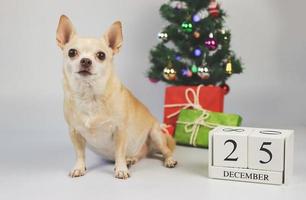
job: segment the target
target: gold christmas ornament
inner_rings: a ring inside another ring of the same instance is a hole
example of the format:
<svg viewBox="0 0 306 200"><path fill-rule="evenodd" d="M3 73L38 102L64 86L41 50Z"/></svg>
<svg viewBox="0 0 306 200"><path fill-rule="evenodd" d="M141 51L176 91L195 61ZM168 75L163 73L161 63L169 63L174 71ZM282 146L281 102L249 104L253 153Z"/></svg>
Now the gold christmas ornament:
<svg viewBox="0 0 306 200"><path fill-rule="evenodd" d="M196 37L196 39L200 38L201 34L197 31L195 31L193 35L195 39Z"/></svg>
<svg viewBox="0 0 306 200"><path fill-rule="evenodd" d="M174 68L170 65L168 65L168 66L164 68L163 73L163 75L166 80L171 80L169 81L176 80L176 72Z"/></svg>
<svg viewBox="0 0 306 200"><path fill-rule="evenodd" d="M231 75L232 73L232 63L230 59L229 59L226 65L226 70L227 74Z"/></svg>

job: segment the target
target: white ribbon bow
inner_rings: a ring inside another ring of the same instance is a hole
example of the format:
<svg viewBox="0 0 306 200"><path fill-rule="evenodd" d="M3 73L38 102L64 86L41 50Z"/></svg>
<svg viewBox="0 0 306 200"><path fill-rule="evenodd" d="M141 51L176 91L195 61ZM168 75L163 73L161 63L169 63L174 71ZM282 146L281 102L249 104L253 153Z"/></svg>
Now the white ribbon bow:
<svg viewBox="0 0 306 200"><path fill-rule="evenodd" d="M182 109L192 108L202 110L204 110L202 106L200 105L199 100L200 91L203 86L204 85L199 85L196 89L196 91L195 91L191 88L187 88L185 91L185 98L187 102L188 103L174 104L168 104L164 105L165 108L182 107L182 108L175 112L166 116L167 119L171 118L179 114ZM193 102L190 98L189 95L190 93L193 98Z"/></svg>
<svg viewBox="0 0 306 200"><path fill-rule="evenodd" d="M196 146L196 141L200 126L204 126L210 128L214 128L219 125L218 124L206 121L208 118L210 114L209 115L209 111L202 109L201 108L202 113L197 119L191 122L189 122L177 121L178 124L185 124L184 129L186 133L191 133L189 144L193 146Z"/></svg>

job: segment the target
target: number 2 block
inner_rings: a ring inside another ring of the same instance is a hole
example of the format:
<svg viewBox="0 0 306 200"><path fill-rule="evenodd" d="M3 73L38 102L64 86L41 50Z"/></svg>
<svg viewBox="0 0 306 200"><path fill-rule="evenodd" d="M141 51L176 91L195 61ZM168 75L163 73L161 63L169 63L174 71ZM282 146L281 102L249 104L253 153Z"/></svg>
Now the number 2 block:
<svg viewBox="0 0 306 200"><path fill-rule="evenodd" d="M284 164L284 155L285 141L283 135L283 131L272 130L264 129L256 129L253 133L249 135L248 144L248 168L253 169L258 169L274 171L283 171Z"/></svg>
<svg viewBox="0 0 306 200"><path fill-rule="evenodd" d="M247 168L247 143L248 145L247 138L248 140L247 135L244 129L223 128L215 134L213 144L214 142L214 165L217 166L232 167Z"/></svg>

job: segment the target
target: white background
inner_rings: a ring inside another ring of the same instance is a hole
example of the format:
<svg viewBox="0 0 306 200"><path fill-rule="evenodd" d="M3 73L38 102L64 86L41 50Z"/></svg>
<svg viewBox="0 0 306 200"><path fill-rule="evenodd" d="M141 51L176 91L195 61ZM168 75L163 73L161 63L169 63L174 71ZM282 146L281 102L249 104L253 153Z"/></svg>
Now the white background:
<svg viewBox="0 0 306 200"><path fill-rule="evenodd" d="M58 0L47 1L35 0L20 1L14 0L0 0L0 137L0 194L10 199L14 197L29 197L27 191L32 194L31 199L39 198L43 194L52 191L57 195L77 195L80 190L84 195L104 187L108 180L114 182L111 176L111 170L106 174L98 167L88 167L93 171L92 178L80 183L71 182L65 176L73 162L73 154L62 113L62 104L63 94L61 85L62 55L55 41L55 32L60 14L65 14L70 17L81 36L101 36L112 22L119 19L124 23L124 44L122 50L116 59L117 71L122 80L139 99L143 101L158 118L162 119L164 83L151 84L144 75L149 66L149 51L157 42L156 35L167 22L160 18L158 9L165 0L94 0L82 1L68 0L64 1ZM305 143L306 109L305 97L306 85L305 77L306 73L305 58L306 50L305 1L299 0L288 1L284 0L222 0L222 6L229 14L227 25L232 31L232 47L242 59L245 69L243 74L233 76L228 83L232 90L225 100L225 111L242 115L246 126L289 128L297 130L297 154L302 156L306 153L303 147ZM192 153L202 152L206 155L208 151L180 148L177 154L187 166L181 166L181 171L173 171L165 185L159 185L157 175L164 173L157 171L149 173L150 169L139 167L141 172L132 179L141 180L148 184L142 185L132 184L130 188L141 191L152 187L165 190L165 195L176 197L179 190L185 190L188 194L189 181L202 180L201 174L189 176L184 169L191 171L192 167L187 162ZM294 190L295 195L303 194L301 188L306 188L304 171L305 165L302 157L296 157L296 164L298 181L294 182L293 190L286 194L286 189L272 187L272 191L280 191L280 195L270 196L276 198L290 196ZM230 185L226 182L209 182L205 176L203 187L214 192L222 192L221 188ZM251 196L260 188L268 192L271 187L241 184ZM202 155L198 155L193 157L206 170L205 162L197 160ZM167 193L167 185L172 185L174 193ZM99 180L99 176L104 180L104 184L91 180L95 178ZM90 165L99 158L92 156ZM142 166L149 166L149 160L143 162ZM196 197L205 198L206 194L202 193ZM151 177L156 186L149 185ZM116 184L122 184L115 181L113 189L117 188ZM25 194L16 192L21 188ZM38 193L33 197L32 189ZM47 182L52 185L43 185L42 182ZM94 184L102 184L99 186L89 187ZM52 180L53 175L57 177L56 181ZM129 187L129 183L121 187ZM164 175L161 181L166 181ZM178 188L174 190L176 183Z"/></svg>

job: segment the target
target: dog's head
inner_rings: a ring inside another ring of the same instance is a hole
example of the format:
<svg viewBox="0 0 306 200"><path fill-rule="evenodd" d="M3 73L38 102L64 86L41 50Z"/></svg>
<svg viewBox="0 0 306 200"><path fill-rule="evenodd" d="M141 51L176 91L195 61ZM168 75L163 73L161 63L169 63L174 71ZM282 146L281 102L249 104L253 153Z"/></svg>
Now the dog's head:
<svg viewBox="0 0 306 200"><path fill-rule="evenodd" d="M120 48L122 44L122 32L121 23L118 21L112 24L108 31L100 38L84 38L77 35L75 30L71 22L68 17L62 15L60 18L57 30L56 38L58 46L63 50L64 58L64 72L66 76L70 79L75 80L93 80L100 79L106 76L111 71L113 56L118 53Z"/></svg>

